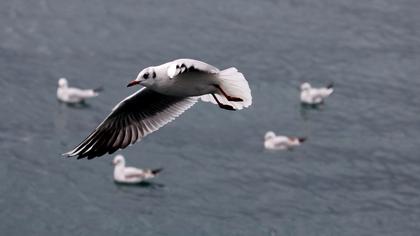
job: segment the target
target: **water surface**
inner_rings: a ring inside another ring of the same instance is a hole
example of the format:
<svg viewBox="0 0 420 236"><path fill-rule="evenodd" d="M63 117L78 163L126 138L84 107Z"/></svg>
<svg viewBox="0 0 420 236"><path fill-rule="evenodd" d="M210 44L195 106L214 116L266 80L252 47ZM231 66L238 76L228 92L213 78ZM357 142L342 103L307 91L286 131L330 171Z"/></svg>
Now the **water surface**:
<svg viewBox="0 0 420 236"><path fill-rule="evenodd" d="M327 0L252 1L248 0L216 1L143 1L125 0L117 1L12 0L0 2L0 149L1 153L0 176L0 231L2 235L291 235L418 235L420 231L420 161L419 157L420 101L420 3L414 0L396 1L387 0L367 1ZM181 57L201 59L220 68L235 66L244 73L251 86L254 102L251 108L238 112L229 112L207 103L197 104L178 119L139 143L120 152L126 157L129 165L141 167L164 167L164 172L151 185L134 187L115 185L112 180L111 155L90 161L61 158L60 154L73 148L106 116L114 105L136 90L124 86L144 67L163 63ZM86 108L73 108L58 103L55 96L58 77L66 77L72 85L86 88L104 86L103 95L89 101ZM337 90L320 110L302 110L298 100L298 85L306 81L318 86L334 81ZM267 129L288 135L308 135L308 143L291 152L267 152L262 148L262 138Z"/></svg>

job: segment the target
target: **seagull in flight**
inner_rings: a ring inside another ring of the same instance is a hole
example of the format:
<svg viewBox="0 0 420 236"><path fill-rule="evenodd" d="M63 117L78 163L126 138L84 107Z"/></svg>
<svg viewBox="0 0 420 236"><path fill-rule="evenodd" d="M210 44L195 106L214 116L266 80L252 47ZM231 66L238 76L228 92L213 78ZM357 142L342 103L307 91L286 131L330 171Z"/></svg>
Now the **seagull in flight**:
<svg viewBox="0 0 420 236"><path fill-rule="evenodd" d="M112 111L98 127L84 140L72 150L62 155L70 157L93 159L107 153L111 154L120 149L126 148L129 144L133 144L173 120L195 104L199 99L216 104L221 108L227 110L239 110L252 104L251 90L243 74L233 67L223 70L201 61L190 59L178 59L161 65L148 67L140 71L136 79L129 83L127 87L141 85L145 87L124 99L112 109Z"/></svg>
<svg viewBox="0 0 420 236"><path fill-rule="evenodd" d="M100 91L102 91L102 88L92 89L82 89L68 86L68 82L66 78L60 78L58 82L57 95L58 100L62 102L70 104L74 104L81 103L85 101L85 99L94 97L98 96Z"/></svg>

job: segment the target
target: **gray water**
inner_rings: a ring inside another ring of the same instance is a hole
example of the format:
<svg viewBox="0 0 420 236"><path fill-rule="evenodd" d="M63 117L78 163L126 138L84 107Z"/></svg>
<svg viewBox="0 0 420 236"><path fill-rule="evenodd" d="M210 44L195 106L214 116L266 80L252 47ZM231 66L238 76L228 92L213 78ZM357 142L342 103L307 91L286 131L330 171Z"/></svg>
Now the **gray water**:
<svg viewBox="0 0 420 236"><path fill-rule="evenodd" d="M322 0L256 1L246 0L218 1L122 0L117 1L11 0L0 2L0 154L0 235L321 235L420 235L420 97L420 2L415 0ZM164 167L164 172L147 186L121 186L113 183L110 154L90 161L61 158L60 154L73 148L106 116L117 102L136 90L124 87L142 68L185 57L203 60L220 68L235 66L243 72L250 83L254 104L248 109L235 112L226 111L208 103L199 103L176 120L140 142L120 152L126 157L129 165L148 168ZM106 89L99 97L90 100L87 107L76 108L57 103L55 95L58 77L67 77L71 85L88 88L102 86ZM334 81L336 91L320 109L304 109L299 104L298 85L305 80L318 87ZM305 135L310 138L304 145L290 152L267 152L262 147L263 135L268 129L287 135Z"/></svg>

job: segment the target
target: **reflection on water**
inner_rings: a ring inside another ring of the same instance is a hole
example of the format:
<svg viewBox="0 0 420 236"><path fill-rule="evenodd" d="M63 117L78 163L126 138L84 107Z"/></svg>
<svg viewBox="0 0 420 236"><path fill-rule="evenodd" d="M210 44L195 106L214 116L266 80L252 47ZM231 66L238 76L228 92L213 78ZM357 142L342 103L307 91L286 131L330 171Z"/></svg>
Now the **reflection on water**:
<svg viewBox="0 0 420 236"><path fill-rule="evenodd" d="M163 188L166 186L163 184L154 182L146 181L141 182L137 183L123 183L114 181L115 184L120 187L132 187L149 188L154 189L159 188Z"/></svg>

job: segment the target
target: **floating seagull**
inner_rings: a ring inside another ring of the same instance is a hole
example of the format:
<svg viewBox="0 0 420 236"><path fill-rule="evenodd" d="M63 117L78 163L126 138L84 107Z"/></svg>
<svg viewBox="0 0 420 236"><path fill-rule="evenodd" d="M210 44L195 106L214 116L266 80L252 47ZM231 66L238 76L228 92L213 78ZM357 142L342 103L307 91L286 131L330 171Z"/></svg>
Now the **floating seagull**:
<svg viewBox="0 0 420 236"><path fill-rule="evenodd" d="M125 158L121 155L116 155L113 161L113 165L115 166L114 171L114 181L115 181L119 183L129 183L134 184L142 182L149 179L153 178L164 169L161 168L152 170L148 169L144 170L133 167L126 167L125 164Z"/></svg>
<svg viewBox="0 0 420 236"><path fill-rule="evenodd" d="M308 83L303 83L300 87L301 92L300 97L302 103L312 105L323 103L324 99L333 93L333 84L329 84L327 87L319 88L312 88L310 84Z"/></svg>
<svg viewBox="0 0 420 236"><path fill-rule="evenodd" d="M81 89L72 87L68 87L68 83L67 79L63 78L60 78L58 82L57 97L59 101L71 104L79 103L84 102L85 99L98 96L98 92L102 90L101 88L95 89Z"/></svg>
<svg viewBox="0 0 420 236"><path fill-rule="evenodd" d="M265 135L265 139L264 146L266 149L275 150L279 150L292 149L293 147L301 145L306 139L305 137L296 137L278 136L272 131L268 131Z"/></svg>
<svg viewBox="0 0 420 236"><path fill-rule="evenodd" d="M246 79L237 69L232 67L221 71L213 66L200 61L189 59L179 59L157 66L153 66L143 69L138 75L136 79L129 83L127 87L139 84L146 87L129 96L115 106L108 116L86 139L70 152L63 154L67 156L76 156L80 159L86 157L90 159L103 155L107 153L111 154L132 144L158 129L173 120L196 103L199 99L216 104L222 109L235 110L250 106L252 102L251 90Z"/></svg>

